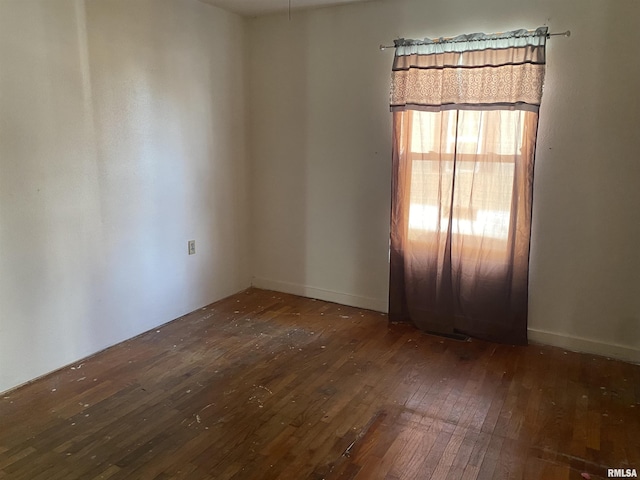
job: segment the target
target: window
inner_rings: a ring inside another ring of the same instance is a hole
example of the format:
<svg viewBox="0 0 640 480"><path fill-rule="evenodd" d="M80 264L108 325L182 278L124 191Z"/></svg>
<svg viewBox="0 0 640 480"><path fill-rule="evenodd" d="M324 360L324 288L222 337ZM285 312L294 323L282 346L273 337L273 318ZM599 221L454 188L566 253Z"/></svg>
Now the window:
<svg viewBox="0 0 640 480"><path fill-rule="evenodd" d="M450 220L452 234L465 237L466 246L473 246L474 240L483 239L491 241L491 248L498 251L506 249L510 225L515 163L522 147L523 131L522 111L507 111L452 110L444 112L412 111L410 124L411 174L409 221L409 239L416 241L429 241L429 235L448 230Z"/></svg>
<svg viewBox="0 0 640 480"><path fill-rule="evenodd" d="M528 275L533 189L533 172L539 109L545 70L546 26L533 31L521 30L497 34L474 33L450 38L416 40L396 39L389 107L393 113L392 189L389 296L389 318L393 321L410 321L426 331L449 335L461 332L489 340L521 344L527 342Z"/></svg>

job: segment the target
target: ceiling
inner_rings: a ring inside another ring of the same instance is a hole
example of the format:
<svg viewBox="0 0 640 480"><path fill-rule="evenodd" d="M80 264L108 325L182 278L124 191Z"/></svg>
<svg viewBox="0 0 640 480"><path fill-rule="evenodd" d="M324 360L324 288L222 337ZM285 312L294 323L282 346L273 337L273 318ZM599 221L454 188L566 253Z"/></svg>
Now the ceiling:
<svg viewBox="0 0 640 480"><path fill-rule="evenodd" d="M288 11L289 5L289 0L199 0L205 3L211 4L240 15L252 17L274 13ZM291 0L291 10L294 11L304 9L317 8L359 2L369 0Z"/></svg>

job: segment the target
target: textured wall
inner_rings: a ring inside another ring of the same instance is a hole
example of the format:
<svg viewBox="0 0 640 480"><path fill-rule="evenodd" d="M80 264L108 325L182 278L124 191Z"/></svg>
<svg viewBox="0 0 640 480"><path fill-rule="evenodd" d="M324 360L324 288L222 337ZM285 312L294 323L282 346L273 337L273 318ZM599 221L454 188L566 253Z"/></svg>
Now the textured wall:
<svg viewBox="0 0 640 480"><path fill-rule="evenodd" d="M23 0L0 0L0 392L249 286L247 173L245 160L244 71L244 24L241 18L195 0ZM187 240L196 239L197 255L187 256Z"/></svg>
<svg viewBox="0 0 640 480"><path fill-rule="evenodd" d="M294 14L290 22L284 14L250 20L250 111L254 230L255 284L378 309L386 309L388 274L388 236L390 189L391 116L388 111L388 90L393 50L379 52L378 45L398 37L417 38L550 26L551 31L572 30L571 38L552 38L548 46L548 67L541 114L536 173L530 281L530 337L535 340L640 361L640 208L640 162L639 110L640 58L634 48L640 44L640 34L634 22L640 15L640 3L633 0L583 0L514 2L510 0L454 1L388 0Z"/></svg>

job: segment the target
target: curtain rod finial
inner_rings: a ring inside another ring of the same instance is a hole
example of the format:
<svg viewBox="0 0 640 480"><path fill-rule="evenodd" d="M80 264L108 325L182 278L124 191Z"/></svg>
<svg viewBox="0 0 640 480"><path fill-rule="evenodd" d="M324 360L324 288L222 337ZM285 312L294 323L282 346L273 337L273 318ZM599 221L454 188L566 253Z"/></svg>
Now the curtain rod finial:
<svg viewBox="0 0 640 480"><path fill-rule="evenodd" d="M547 38L549 38L552 36L559 36L570 37L571 35L571 31L569 30L567 30L563 32L553 33L549 33L547 34Z"/></svg>

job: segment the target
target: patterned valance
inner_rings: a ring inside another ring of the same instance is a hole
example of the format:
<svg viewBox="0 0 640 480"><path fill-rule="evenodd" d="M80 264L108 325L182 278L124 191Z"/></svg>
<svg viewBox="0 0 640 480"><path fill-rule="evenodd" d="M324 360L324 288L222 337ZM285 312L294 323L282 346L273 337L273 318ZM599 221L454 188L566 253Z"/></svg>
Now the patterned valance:
<svg viewBox="0 0 640 480"><path fill-rule="evenodd" d="M499 108L537 110L540 104L545 70L545 49L548 27L542 27L533 32L519 30L502 34L487 35L482 33L465 35L445 40L396 40L396 52L394 60L390 103L392 111L409 109L426 110L440 110L452 108L494 109Z"/></svg>

